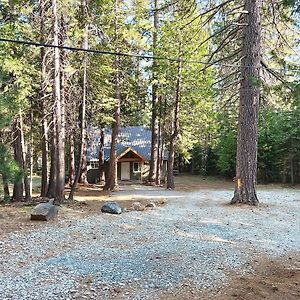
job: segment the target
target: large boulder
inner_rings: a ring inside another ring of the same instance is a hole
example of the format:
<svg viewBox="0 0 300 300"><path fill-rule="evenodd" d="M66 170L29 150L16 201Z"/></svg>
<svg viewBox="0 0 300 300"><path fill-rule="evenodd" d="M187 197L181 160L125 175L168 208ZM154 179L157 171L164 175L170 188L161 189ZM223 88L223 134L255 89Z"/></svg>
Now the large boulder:
<svg viewBox="0 0 300 300"><path fill-rule="evenodd" d="M104 213L117 214L121 214L122 212L122 208L115 202L108 202L106 203L102 206L101 211Z"/></svg>
<svg viewBox="0 0 300 300"><path fill-rule="evenodd" d="M47 221L55 218L58 214L58 208L52 203L41 203L36 206L33 209L31 213L31 220Z"/></svg>

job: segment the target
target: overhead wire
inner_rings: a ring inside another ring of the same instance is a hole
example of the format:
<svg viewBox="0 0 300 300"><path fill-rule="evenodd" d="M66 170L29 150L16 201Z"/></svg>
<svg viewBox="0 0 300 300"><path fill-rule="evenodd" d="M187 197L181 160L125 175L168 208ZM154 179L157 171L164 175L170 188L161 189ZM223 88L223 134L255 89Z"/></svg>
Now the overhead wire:
<svg viewBox="0 0 300 300"><path fill-rule="evenodd" d="M94 54L119 56L136 58L150 60L162 60L174 62L179 62L196 64L200 64L210 66L232 67L241 68L239 67L248 68L256 68L253 66L249 65L233 64L229 64L217 62L207 62L198 60L194 60L182 59L172 57L158 56L146 55L129 53L109 51L106 50L90 49L75 47L58 45L42 43L30 41L23 40L19 40L4 38L0 38L0 42L4 42L25 45L37 47L55 48L72 51L92 53ZM284 72L291 72L300 73L300 69L290 69L268 68L275 71Z"/></svg>

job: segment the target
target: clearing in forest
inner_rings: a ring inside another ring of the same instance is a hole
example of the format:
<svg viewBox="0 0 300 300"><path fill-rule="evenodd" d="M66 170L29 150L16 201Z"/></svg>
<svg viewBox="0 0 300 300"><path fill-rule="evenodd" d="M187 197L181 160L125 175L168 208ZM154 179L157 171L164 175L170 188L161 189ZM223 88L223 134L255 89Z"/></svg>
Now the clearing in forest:
<svg viewBox="0 0 300 300"><path fill-rule="evenodd" d="M281 188L277 186L259 186L258 195L262 203L259 207L240 207L228 205L233 189L233 183L185 176L176 178L178 190L174 191L139 185L125 185L120 187L120 191L103 195L96 201L89 198L84 201L76 201L72 204L61 205L58 220L46 223L28 222L30 207L19 204L1 207L0 224L2 228L0 247L0 299L185 299L299 299L300 293L299 251L300 241L299 230L300 202L300 193L298 189ZM101 214L101 200L115 200L125 207L129 206L132 201L161 200L168 203L145 211L130 211L117 215ZM86 190L81 192L81 200L90 193Z"/></svg>

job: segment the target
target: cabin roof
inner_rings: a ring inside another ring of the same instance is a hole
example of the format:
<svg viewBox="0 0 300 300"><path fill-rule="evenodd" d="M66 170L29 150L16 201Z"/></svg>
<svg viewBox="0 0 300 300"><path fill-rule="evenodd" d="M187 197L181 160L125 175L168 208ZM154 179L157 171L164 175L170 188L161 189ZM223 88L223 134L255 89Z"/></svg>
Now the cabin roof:
<svg viewBox="0 0 300 300"><path fill-rule="evenodd" d="M151 130L145 127L141 126L129 126L125 127L121 127L120 130L117 141L117 157L119 156L130 148L141 156L147 161L150 161L151 157ZM89 146L87 149L87 158L90 160L96 160L99 156L100 128L89 128L88 132L90 140ZM105 161L108 161L110 156L111 134L111 129L104 129L104 157ZM167 160L167 156L165 152L164 156L164 160Z"/></svg>

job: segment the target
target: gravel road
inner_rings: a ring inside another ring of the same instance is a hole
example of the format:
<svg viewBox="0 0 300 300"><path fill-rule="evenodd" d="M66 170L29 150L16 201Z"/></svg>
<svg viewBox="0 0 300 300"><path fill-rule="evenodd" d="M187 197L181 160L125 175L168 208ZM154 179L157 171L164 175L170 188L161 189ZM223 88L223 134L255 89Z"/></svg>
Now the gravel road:
<svg viewBox="0 0 300 300"><path fill-rule="evenodd" d="M300 191L291 189L260 189L258 193L260 199L264 204L257 208L231 206L227 204L233 192L229 190L220 190L208 189L190 192L167 191L163 189L140 186L124 186L120 191L113 194L112 199L120 200L133 195L137 200L143 198L165 198L169 200L167 205L143 212L128 212L121 215L110 215L99 213L85 217L61 219L53 223L49 223L33 232L15 232L8 235L0 241L0 299L30 300L41 299L162 299L165 291L172 293L185 286L191 290L216 289L228 280L229 273L235 272L239 274L250 272L249 262L263 254L278 256L300 250Z"/></svg>

